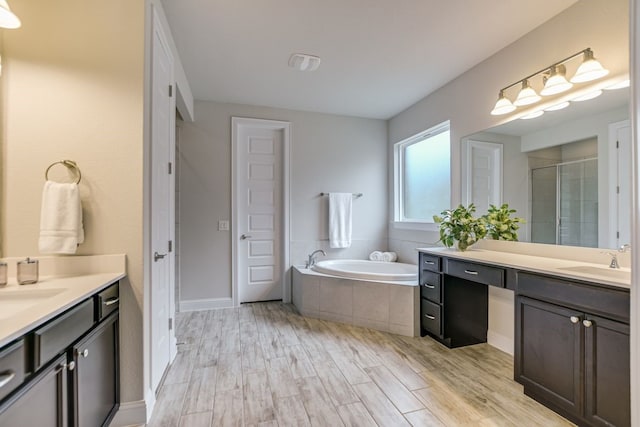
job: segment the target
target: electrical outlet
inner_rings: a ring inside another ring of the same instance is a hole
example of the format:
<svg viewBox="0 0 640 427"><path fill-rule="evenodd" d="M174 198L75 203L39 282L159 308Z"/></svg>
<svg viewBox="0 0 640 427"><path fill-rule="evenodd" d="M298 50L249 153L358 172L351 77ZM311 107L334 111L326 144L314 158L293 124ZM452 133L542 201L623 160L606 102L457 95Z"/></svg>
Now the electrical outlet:
<svg viewBox="0 0 640 427"><path fill-rule="evenodd" d="M229 221L227 220L219 220L218 225L218 231L229 231Z"/></svg>

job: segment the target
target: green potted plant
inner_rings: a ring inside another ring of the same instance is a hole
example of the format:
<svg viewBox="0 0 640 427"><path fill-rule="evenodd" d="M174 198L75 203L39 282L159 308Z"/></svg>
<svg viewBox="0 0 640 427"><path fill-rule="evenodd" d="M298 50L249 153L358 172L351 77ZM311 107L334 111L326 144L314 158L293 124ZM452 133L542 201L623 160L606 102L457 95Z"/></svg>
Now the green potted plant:
<svg viewBox="0 0 640 427"><path fill-rule="evenodd" d="M514 209L510 209L508 204L506 203L499 207L492 205L488 208L488 213L483 216L487 232L488 237L495 240L518 241L517 231L519 228L519 224L525 222L524 218L510 216L517 211Z"/></svg>
<svg viewBox="0 0 640 427"><path fill-rule="evenodd" d="M487 231L483 218L475 218L473 215L476 209L473 203L466 208L460 204L457 208L441 212L441 216L434 215L433 219L439 226L440 241L447 247L451 247L455 244L460 251L464 251L486 235Z"/></svg>

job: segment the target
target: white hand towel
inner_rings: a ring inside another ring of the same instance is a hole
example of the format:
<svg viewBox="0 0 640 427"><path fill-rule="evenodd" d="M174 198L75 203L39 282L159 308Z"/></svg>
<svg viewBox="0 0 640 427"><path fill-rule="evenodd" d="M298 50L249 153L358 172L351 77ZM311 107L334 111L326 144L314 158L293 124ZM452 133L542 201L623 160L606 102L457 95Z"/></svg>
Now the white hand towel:
<svg viewBox="0 0 640 427"><path fill-rule="evenodd" d="M331 248L348 248L351 246L352 226L352 193L329 193L329 239Z"/></svg>
<svg viewBox="0 0 640 427"><path fill-rule="evenodd" d="M84 233L82 219L82 208L77 183L58 183L50 181L46 181L43 189L42 198L39 245L39 251L44 254L75 254L78 245L84 241Z"/></svg>
<svg viewBox="0 0 640 427"><path fill-rule="evenodd" d="M380 251L373 251L369 256L369 260L374 261L382 261L382 252Z"/></svg>
<svg viewBox="0 0 640 427"><path fill-rule="evenodd" d="M385 262L395 262L397 259L397 254L394 252L383 252L381 255L381 260Z"/></svg>

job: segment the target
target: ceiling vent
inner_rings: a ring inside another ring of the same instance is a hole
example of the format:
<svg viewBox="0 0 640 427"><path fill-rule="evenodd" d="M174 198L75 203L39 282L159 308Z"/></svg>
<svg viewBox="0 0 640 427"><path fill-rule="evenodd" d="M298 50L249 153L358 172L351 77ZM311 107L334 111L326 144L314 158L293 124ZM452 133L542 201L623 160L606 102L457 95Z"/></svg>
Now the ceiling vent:
<svg viewBox="0 0 640 427"><path fill-rule="evenodd" d="M313 71L317 70L321 62L321 58L317 56L305 54L297 53L291 54L288 64L289 66L296 69L300 71Z"/></svg>

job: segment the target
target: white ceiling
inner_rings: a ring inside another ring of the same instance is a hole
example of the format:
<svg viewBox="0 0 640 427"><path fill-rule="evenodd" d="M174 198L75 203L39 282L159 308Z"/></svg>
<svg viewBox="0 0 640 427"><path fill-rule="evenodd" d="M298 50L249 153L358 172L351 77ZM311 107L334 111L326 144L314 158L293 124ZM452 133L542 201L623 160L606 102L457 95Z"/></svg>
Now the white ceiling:
<svg viewBox="0 0 640 427"><path fill-rule="evenodd" d="M383 119L392 117L530 31L575 2L570 0L267 0L161 0L195 99L265 106ZM316 72L300 72L288 67L288 59L293 52L314 54L323 58L320 67Z"/></svg>

